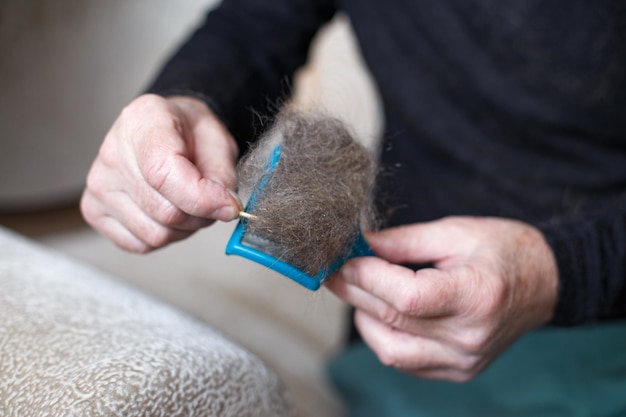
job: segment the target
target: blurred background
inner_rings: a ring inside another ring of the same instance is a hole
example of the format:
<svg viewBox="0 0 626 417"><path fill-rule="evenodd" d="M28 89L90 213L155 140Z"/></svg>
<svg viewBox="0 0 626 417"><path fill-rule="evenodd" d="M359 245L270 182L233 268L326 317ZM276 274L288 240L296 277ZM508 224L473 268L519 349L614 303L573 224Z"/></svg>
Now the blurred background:
<svg viewBox="0 0 626 417"><path fill-rule="evenodd" d="M35 0L2 0L0 14L0 86L2 93L0 101L0 122L2 138L2 151L0 155L0 207L4 210L31 209L60 206L75 200L84 182L84 175L107 129L123 105L127 103L149 83L159 65L202 17L204 10L216 4L214 0L93 1L65 0L50 2Z"/></svg>
<svg viewBox="0 0 626 417"><path fill-rule="evenodd" d="M341 405L326 382L324 364L342 345L348 318L345 306L324 289L313 294L289 280L248 261L224 256L224 248L234 224L220 224L202 231L184 241L145 256L126 254L86 226L79 215L78 203L87 172L105 133L122 108L147 86L163 62L217 2L213 0L113 0L102 2L78 0L1 0L0 9L0 224L81 262L88 263L212 325L265 360L280 375L293 398L299 416L342 416ZM381 112L376 92L362 62L347 19L340 16L320 32L311 51L310 63L298 73L294 101L303 108L323 108L350 123L367 146L375 149L381 130Z"/></svg>

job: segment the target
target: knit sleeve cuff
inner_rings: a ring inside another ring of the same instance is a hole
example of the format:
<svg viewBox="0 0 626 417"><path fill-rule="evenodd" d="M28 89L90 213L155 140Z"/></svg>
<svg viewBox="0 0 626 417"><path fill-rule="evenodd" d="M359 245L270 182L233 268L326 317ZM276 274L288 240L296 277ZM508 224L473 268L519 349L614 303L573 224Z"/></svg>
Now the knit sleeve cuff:
<svg viewBox="0 0 626 417"><path fill-rule="evenodd" d="M603 211L554 222L539 227L542 231L556 258L559 274L559 296L553 321L554 325L576 325L595 321L622 318L626 317L626 201L622 201Z"/></svg>
<svg viewBox="0 0 626 417"><path fill-rule="evenodd" d="M558 299L553 319L551 325L570 326L582 324L594 315L592 304L581 272L583 267L580 241L567 230L551 226L541 228L548 244L552 249L556 259L559 276L559 282Z"/></svg>

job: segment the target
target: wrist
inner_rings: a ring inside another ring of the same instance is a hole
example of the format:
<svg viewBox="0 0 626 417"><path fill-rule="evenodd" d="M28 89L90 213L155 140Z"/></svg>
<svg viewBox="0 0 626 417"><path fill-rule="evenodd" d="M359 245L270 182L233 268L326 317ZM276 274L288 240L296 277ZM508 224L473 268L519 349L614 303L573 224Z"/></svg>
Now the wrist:
<svg viewBox="0 0 626 417"><path fill-rule="evenodd" d="M558 299L559 273L556 258L552 249L542 232L533 226L530 226L530 241L525 244L528 249L529 255L527 259L521 259L521 261L527 263L527 268L531 268L530 275L535 277L537 288L536 294L529 294L535 298L541 313L539 317L543 325L553 319L555 312Z"/></svg>

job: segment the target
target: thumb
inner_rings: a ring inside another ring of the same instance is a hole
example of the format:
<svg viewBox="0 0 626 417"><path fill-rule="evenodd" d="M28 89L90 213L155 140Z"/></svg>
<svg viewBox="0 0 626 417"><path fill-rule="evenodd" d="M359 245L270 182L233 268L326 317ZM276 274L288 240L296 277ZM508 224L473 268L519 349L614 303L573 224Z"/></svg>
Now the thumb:
<svg viewBox="0 0 626 417"><path fill-rule="evenodd" d="M432 263L436 264L457 253L456 249L461 242L465 241L460 235L461 230L452 226L447 219L403 226L387 229L377 233L367 233L365 237L372 250L380 257L392 263L413 263L417 264Z"/></svg>
<svg viewBox="0 0 626 417"><path fill-rule="evenodd" d="M239 150L235 140L221 121L207 105L196 99L185 97L172 97L170 99L184 116L188 124L188 133L186 139L192 152L193 162L202 177L227 191L226 205L235 207L237 211L241 210L241 204L236 192L237 187L236 162Z"/></svg>
<svg viewBox="0 0 626 417"><path fill-rule="evenodd" d="M198 122L194 129L193 136L195 152L194 155L194 162L201 173L205 178L221 185L236 196L237 181L236 170L236 160L238 153L238 148L234 139L230 133L215 116L202 119Z"/></svg>
<svg viewBox="0 0 626 417"><path fill-rule="evenodd" d="M237 195L236 159L238 152L238 148L235 141L227 130L220 124L212 123L207 123L208 126L199 126L196 134L195 155L195 163L202 176L208 180L224 188L227 192L229 197L227 206L234 207L238 213L242 208L242 204Z"/></svg>

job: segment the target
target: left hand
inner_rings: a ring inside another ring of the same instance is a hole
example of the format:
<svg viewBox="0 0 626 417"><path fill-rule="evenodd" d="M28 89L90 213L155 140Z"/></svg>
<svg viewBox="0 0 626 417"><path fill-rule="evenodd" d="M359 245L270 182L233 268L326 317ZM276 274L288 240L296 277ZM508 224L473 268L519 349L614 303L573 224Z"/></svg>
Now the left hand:
<svg viewBox="0 0 626 417"><path fill-rule="evenodd" d="M325 285L339 297L356 308L355 323L362 337L383 363L420 377L464 382L472 379L503 351L525 333L549 321L552 317L557 298L558 274L553 252L538 229L518 221L495 218L449 217L434 222L404 226L366 235L366 239L378 257L355 258L346 263ZM431 264L435 267L414 271L399 264Z"/></svg>

